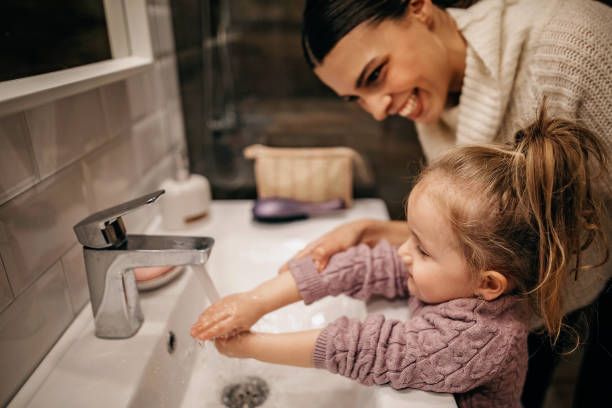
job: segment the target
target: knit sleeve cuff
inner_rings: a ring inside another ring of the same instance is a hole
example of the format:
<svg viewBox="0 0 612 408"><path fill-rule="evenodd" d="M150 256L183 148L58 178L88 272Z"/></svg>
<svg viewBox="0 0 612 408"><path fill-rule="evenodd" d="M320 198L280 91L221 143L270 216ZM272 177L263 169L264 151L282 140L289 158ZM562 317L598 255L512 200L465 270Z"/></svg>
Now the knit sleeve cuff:
<svg viewBox="0 0 612 408"><path fill-rule="evenodd" d="M309 256L291 261L289 265L290 271L293 275L298 287L300 294L306 305L308 305L321 298L327 296L327 288L313 261Z"/></svg>
<svg viewBox="0 0 612 408"><path fill-rule="evenodd" d="M327 369L326 362L326 351L328 339L328 331L326 327L319 335L316 341L312 359L313 359L313 364L315 368Z"/></svg>

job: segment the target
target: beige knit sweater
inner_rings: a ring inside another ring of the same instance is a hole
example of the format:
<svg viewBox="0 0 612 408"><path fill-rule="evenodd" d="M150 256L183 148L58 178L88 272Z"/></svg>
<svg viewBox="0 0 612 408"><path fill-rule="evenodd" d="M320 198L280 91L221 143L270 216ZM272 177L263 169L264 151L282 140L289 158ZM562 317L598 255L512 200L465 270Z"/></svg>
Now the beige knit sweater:
<svg viewBox="0 0 612 408"><path fill-rule="evenodd" d="M612 153L612 8L592 0L481 0L468 9L447 9L468 43L464 81L458 106L444 112L439 122L431 125L416 124L420 140L427 159L431 160L456 145L477 144L499 141L511 141L517 130L533 121L543 96L548 96L548 114L579 121L600 137ZM599 293L612 273L612 265L608 264L594 272L583 273L577 282L571 281L564 298L565 311L571 311L591 303ZM612 232L607 235L612 243Z"/></svg>

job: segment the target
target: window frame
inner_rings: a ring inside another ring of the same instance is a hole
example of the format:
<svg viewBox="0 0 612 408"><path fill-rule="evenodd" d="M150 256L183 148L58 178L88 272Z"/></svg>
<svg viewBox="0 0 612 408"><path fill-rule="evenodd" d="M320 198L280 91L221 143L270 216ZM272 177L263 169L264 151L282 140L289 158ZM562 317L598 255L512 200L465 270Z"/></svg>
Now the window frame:
<svg viewBox="0 0 612 408"><path fill-rule="evenodd" d="M79 93L123 79L149 68L153 63L153 53L147 15L146 0L103 0L112 55L113 59L53 72L0 82L0 116L24 110L65 97Z"/></svg>

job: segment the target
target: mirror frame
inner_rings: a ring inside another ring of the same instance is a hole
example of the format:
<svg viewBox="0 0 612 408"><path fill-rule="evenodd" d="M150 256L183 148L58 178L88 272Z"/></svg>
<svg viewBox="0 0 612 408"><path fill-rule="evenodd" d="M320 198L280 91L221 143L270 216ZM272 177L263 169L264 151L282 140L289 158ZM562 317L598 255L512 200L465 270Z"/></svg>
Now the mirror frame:
<svg viewBox="0 0 612 408"><path fill-rule="evenodd" d="M113 82L117 81L146 70L153 65L153 52L151 44L151 37L148 22L146 0L103 0L107 22L107 26L113 59L53 72L8 81L0 82L0 116L28 109L61 98L83 92Z"/></svg>

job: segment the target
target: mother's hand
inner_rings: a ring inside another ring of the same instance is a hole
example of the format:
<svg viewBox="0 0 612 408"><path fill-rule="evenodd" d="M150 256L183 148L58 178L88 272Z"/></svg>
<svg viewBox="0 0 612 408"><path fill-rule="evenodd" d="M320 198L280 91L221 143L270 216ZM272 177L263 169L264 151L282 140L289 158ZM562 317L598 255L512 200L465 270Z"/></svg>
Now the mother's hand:
<svg viewBox="0 0 612 408"><path fill-rule="evenodd" d="M279 274L289 270L289 261L307 256L312 256L315 264L320 273L327 265L331 256L337 253L345 250L360 243L367 227L373 220L359 220L344 224L338 227L309 243L305 248L300 251L279 269Z"/></svg>

